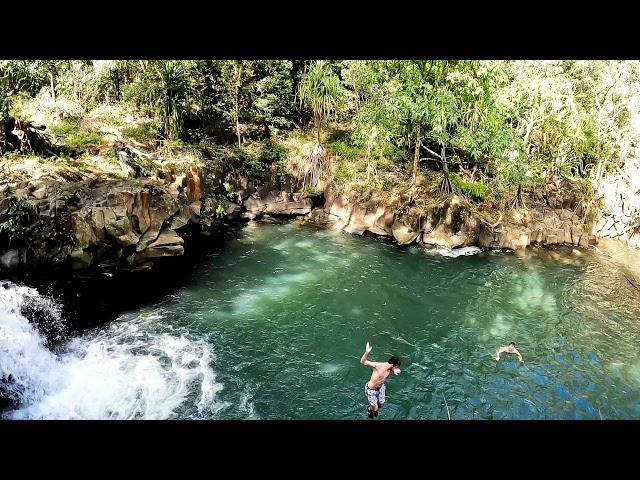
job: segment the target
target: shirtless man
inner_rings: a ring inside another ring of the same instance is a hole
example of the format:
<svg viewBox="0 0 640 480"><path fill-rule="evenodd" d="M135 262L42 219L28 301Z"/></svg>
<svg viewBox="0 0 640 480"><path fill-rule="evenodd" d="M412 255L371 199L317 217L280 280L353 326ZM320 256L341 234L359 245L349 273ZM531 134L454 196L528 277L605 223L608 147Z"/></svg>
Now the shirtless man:
<svg viewBox="0 0 640 480"><path fill-rule="evenodd" d="M496 360L500 361L500 354L504 352L511 354L516 354L521 362L523 362L522 356L521 356L520 352L516 349L516 345L514 342L510 342L507 347L500 347L496 353Z"/></svg>
<svg viewBox="0 0 640 480"><path fill-rule="evenodd" d="M367 358L373 347L367 341L365 352L361 358L359 363L372 367L373 371L370 379L365 386L365 392L369 404L368 411L368 417L373 418L378 416L378 411L385 402L385 381L392 371L396 375L400 375L400 368L401 362L399 358L394 356L390 358L387 362L371 362Z"/></svg>

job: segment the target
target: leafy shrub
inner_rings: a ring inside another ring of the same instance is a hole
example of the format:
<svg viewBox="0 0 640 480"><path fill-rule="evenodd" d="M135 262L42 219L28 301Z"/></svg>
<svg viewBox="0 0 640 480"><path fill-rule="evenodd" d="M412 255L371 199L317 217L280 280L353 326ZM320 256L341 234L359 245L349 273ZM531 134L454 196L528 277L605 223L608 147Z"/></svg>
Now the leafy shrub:
<svg viewBox="0 0 640 480"><path fill-rule="evenodd" d="M468 182L462 179L458 173L452 172L450 176L451 181L455 189L459 192L477 201L483 201L486 199L488 191L488 187L485 183L476 181L477 182Z"/></svg>
<svg viewBox="0 0 640 480"><path fill-rule="evenodd" d="M23 246L29 243L30 237L30 225L34 222L37 217L37 211L25 200L18 200L12 198L10 207L7 212L8 219L0 224L0 244L4 250L13 247Z"/></svg>
<svg viewBox="0 0 640 480"><path fill-rule="evenodd" d="M327 142L326 145L331 152L339 156L344 159L349 160L357 159L359 157L364 156L361 148L356 147L345 141L335 140L337 141Z"/></svg>

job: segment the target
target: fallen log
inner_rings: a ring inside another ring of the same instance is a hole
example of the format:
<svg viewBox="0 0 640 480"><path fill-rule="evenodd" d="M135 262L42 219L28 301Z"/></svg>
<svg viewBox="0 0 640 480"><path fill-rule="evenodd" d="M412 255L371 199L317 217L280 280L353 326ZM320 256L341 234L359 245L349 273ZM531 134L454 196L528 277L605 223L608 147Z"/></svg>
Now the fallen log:
<svg viewBox="0 0 640 480"><path fill-rule="evenodd" d="M2 137L0 144L0 150L7 151L19 151L22 153L33 153L52 156L57 156L59 148L53 144L52 135L45 131L46 126L12 117L8 117L2 124L2 131L0 133Z"/></svg>

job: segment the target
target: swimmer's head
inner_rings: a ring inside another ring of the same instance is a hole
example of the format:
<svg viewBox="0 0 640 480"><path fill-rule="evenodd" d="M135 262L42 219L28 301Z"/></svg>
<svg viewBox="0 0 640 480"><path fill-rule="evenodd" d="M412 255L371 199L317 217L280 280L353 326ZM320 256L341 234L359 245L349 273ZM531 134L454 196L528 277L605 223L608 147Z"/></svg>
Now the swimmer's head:
<svg viewBox="0 0 640 480"><path fill-rule="evenodd" d="M398 357L394 356L393 356L389 358L388 363L392 364L394 367L398 367L401 365L401 361Z"/></svg>

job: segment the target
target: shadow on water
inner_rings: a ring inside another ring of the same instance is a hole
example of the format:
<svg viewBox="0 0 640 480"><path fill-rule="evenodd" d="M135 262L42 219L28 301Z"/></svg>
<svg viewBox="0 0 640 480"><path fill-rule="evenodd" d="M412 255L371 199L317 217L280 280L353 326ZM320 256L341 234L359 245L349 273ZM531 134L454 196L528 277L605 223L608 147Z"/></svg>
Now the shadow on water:
<svg viewBox="0 0 640 480"><path fill-rule="evenodd" d="M110 322L125 312L135 310L141 306L158 303L169 295L189 286L197 269L207 258L214 257L222 251L228 241L236 237L243 224L236 224L220 235L207 237L201 235L189 234L185 236L185 253L182 257L157 258L151 270L130 271L110 269L75 272L65 270L30 272L5 275L2 279L34 288L44 296L54 299L60 305L69 335Z"/></svg>

